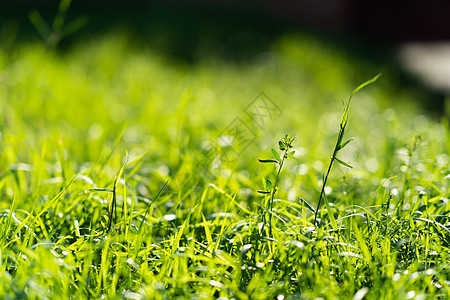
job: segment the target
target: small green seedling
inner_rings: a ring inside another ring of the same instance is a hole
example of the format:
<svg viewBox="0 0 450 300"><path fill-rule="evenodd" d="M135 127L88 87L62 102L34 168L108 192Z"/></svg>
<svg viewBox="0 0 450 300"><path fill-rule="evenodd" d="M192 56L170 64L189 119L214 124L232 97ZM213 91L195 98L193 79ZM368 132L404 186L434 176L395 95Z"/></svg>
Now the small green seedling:
<svg viewBox="0 0 450 300"><path fill-rule="evenodd" d="M107 192L112 193L112 195L111 199L108 204L108 208L107 223L108 223L105 229L105 232L109 232L112 226L113 222L113 219L115 224L117 223L117 192L116 194L117 187L127 164L129 159L128 150L126 153L126 159L118 173L114 181L112 189L106 188L94 188L86 190L79 194L83 194L91 192Z"/></svg>
<svg viewBox="0 0 450 300"><path fill-rule="evenodd" d="M265 190L258 190L259 193L269 196L268 208L269 214L269 233L271 237L273 237L272 224L272 215L274 196L278 189L278 184L280 173L286 159L293 157L295 151L291 150L293 147L293 143L295 140L295 136L293 139L290 134L286 134L284 138L280 139L278 143L279 149L283 155L279 155L278 151L272 148L273 159L257 159L261 163L274 163L278 165L278 170L273 184L269 178L266 179ZM262 219L265 220L264 214Z"/></svg>
<svg viewBox="0 0 450 300"><path fill-rule="evenodd" d="M376 75L376 76L360 85L352 92L346 105L341 120L340 124L340 128L337 139L335 147L332 154L331 158L322 186L315 215L314 219L314 223L317 227L317 216L322 203L322 198L324 197L324 193L326 185L332 166L335 161L344 166L350 168L354 168L350 164L338 158L337 155L346 145L354 139L350 139L344 142L343 140L345 131L348 121L348 116L349 106L353 96L360 90L366 86L371 84L375 82L381 75L381 74Z"/></svg>

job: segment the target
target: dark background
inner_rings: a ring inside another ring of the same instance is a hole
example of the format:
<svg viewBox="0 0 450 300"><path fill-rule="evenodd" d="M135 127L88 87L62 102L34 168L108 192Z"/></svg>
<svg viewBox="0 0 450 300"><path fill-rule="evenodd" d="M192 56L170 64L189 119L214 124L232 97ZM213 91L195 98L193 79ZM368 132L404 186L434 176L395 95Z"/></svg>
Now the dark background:
<svg viewBox="0 0 450 300"><path fill-rule="evenodd" d="M194 62L205 55L216 55L234 61L245 61L251 59L258 53L270 49L272 43L277 37L291 33L311 34L341 49L353 57L377 63L390 65L401 73L402 83L406 86L420 86L421 82L412 75L403 70L397 60L396 53L397 46L410 41L438 41L450 39L450 1L440 0L412 1L303 0L255 1L212 0L194 1L162 1L140 0L123 1L89 0L73 0L65 16L65 25L82 16L87 22L72 34L61 39L57 44L57 48L63 50L74 43L103 34L117 28L126 29L137 44L163 53L168 56ZM57 13L59 0L1 0L0 7L1 43L41 39L36 29L30 22L29 13L35 10L50 24ZM433 111L443 111L445 93L421 86L429 94L425 105Z"/></svg>
<svg viewBox="0 0 450 300"><path fill-rule="evenodd" d="M225 21L228 25L237 21L242 26L242 18L246 17L246 22L250 23L260 18L268 18L268 23L273 26L273 20L280 26L310 28L336 33L341 33L358 35L390 42L398 42L408 40L427 40L450 39L450 1L443 0L409 1L400 0L396 1L379 0L375 1L341 0L280 0L276 1L266 0L253 1L249 0L211 0L195 1L191 0L179 1L126 0L118 1L96 0L73 0L71 6L72 13L84 11L89 12L95 20L115 22L125 21L132 22L137 21L147 17L147 21L151 21L156 17L154 13L159 9L162 14L160 17L169 17L166 21L174 21L171 17L167 15L170 11L178 15L183 12L186 16L190 15L193 22L204 21L202 17L207 21L209 17L223 16L217 21ZM1 15L3 19L26 12L33 8L37 8L44 11L52 11L60 1L54 0L0 0Z"/></svg>

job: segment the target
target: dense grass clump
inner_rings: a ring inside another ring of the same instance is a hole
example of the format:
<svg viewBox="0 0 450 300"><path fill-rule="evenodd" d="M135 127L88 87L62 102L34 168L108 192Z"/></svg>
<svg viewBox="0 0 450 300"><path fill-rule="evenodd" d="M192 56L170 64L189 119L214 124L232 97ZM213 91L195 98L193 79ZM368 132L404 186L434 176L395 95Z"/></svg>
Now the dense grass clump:
<svg viewBox="0 0 450 300"><path fill-rule="evenodd" d="M135 47L124 35L115 33L59 52L47 49L39 43L19 44L14 52L0 52L0 103L2 107L0 126L0 299L170 299L174 298L207 299L213 298L232 299L407 299L448 298L450 294L449 276L450 242L449 165L450 133L447 119L435 120L420 109L413 90L403 89L396 79L395 70L354 59L311 38L294 35L278 39L272 50L244 63L225 62L211 55L194 64L166 57L147 49ZM350 107L339 102L366 79L365 72L383 72L383 77L354 96ZM344 129L348 138L356 138L351 144L343 139Z"/></svg>

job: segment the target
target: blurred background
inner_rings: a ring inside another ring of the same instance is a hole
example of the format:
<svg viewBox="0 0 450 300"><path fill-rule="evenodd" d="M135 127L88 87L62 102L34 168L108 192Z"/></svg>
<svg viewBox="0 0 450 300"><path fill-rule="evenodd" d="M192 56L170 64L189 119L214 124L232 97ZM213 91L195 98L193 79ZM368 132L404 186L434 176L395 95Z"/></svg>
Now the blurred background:
<svg viewBox="0 0 450 300"><path fill-rule="evenodd" d="M121 1L61 1L65 12L59 21L55 19L60 1L56 0L2 0L0 4L0 21L2 25L2 43L8 43L15 39L34 39L39 34L50 45L56 44L63 49L75 41L97 36L118 28L124 30L140 45L162 52L167 56L192 62L208 55L215 55L234 60L250 59L270 49L277 38L293 33L310 34L354 56L362 57L398 68L405 83L421 84L427 91L429 98L427 107L439 111L444 111L445 96L450 88L450 46L447 42L450 38L450 2L443 0L425 1L378 1L369 3L353 0L324 0L318 1L302 0L262 1L204 0L166 1L143 0ZM57 28L63 24L69 24L63 33ZM41 24L40 16L48 22L49 28ZM57 32L51 37L52 30Z"/></svg>
<svg viewBox="0 0 450 300"><path fill-rule="evenodd" d="M259 166L256 158L268 155L278 138L289 132L298 137L295 163L287 167L292 176L285 189L289 199L301 194L306 198L315 199L335 138L344 103L353 89L378 73L384 74L377 83L358 94L358 100L352 103L348 136L356 137L343 158L355 166L355 170L338 169L334 189L344 189L350 174L355 182L371 182L364 187L371 192L386 178L404 172L407 145L419 134L430 146L420 155L431 158L418 167L419 171L437 168L446 176L449 158L445 138L450 106L447 96L450 90L450 4L446 1L379 1L368 3L354 0L206 1L105 1L1 0L0 5L0 98L3 108L0 124L5 152L2 164L8 166L39 161L39 151L49 145L48 159L56 162L47 172L61 173L61 157L67 157L66 173L83 172L97 163L99 172L111 179L120 167L126 149L132 158L149 152L137 178L141 194L147 196L170 177L172 190L177 190L176 184L198 175L197 181L216 180L244 198L260 187L253 179L272 170ZM249 146L239 152L234 166L217 165L206 177L197 172L198 160L212 143L225 152L232 152L222 140L231 124L244 124L251 134ZM245 112L263 91L280 112L261 127ZM234 185L229 174L239 169ZM355 188L363 200L365 192ZM396 179L401 186L401 175Z"/></svg>

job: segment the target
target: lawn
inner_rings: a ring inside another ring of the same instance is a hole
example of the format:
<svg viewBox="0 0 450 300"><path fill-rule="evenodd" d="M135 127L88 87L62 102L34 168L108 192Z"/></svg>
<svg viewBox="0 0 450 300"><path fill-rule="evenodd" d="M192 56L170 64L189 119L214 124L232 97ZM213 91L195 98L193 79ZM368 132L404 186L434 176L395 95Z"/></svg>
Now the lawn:
<svg viewBox="0 0 450 300"><path fill-rule="evenodd" d="M419 87L405 86L396 67L351 55L342 48L309 34L286 34L275 38L268 50L244 59L228 59L211 50L203 52L196 61L170 56L134 41L125 30L112 30L104 34L73 43L63 49L46 47L42 41L21 41L0 45L0 224L0 299L309 299L444 299L450 297L450 215L449 120L423 108L426 95ZM325 178L342 124L341 119L353 89L381 72L377 81L359 90L351 99L343 141L355 138L338 151L325 185ZM281 140L289 133L294 140Z"/></svg>

